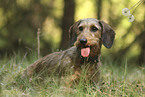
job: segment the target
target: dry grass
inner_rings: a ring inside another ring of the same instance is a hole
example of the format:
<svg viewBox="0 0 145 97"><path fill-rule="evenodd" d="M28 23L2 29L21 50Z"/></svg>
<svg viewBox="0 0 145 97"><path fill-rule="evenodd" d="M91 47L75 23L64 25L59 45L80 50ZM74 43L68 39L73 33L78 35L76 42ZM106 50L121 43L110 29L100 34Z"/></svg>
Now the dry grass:
<svg viewBox="0 0 145 97"><path fill-rule="evenodd" d="M90 83L84 84L81 80L79 84L80 85L75 85L74 88L69 88L65 87L64 83L59 78L55 76L53 76L50 78L44 78L46 79L42 82L36 81L34 79L30 80L27 79L21 80L18 76L29 64L34 63L32 62L36 60L36 57L31 57L33 58L29 60L26 58L22 58L18 55L10 59L4 58L0 61L0 96L3 97L54 97L94 97L105 96L117 97L121 96L136 97L144 97L145 95L145 67L129 66L131 65L126 62L122 63L122 65L118 65L118 63L113 63L104 62L104 64L101 68L101 73L102 79L99 84L101 85L94 85L88 84ZM15 85L10 84L15 81Z"/></svg>

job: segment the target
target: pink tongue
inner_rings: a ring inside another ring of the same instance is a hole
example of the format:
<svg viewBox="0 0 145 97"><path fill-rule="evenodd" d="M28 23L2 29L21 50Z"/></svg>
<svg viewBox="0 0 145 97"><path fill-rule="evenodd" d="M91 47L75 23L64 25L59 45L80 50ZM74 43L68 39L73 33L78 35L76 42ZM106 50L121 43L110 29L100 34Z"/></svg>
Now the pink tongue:
<svg viewBox="0 0 145 97"><path fill-rule="evenodd" d="M88 47L89 48L85 48L81 49L81 55L84 57L88 57L90 53L90 48Z"/></svg>

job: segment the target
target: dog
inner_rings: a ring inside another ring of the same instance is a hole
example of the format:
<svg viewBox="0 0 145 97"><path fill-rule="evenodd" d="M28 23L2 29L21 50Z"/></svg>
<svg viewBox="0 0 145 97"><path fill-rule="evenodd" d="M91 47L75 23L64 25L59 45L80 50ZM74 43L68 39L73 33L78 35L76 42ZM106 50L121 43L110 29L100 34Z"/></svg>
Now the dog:
<svg viewBox="0 0 145 97"><path fill-rule="evenodd" d="M101 54L101 50L102 44L107 48L111 48L113 44L115 36L115 32L114 31L108 24L103 21L92 18L86 18L88 19L83 19L78 21L71 26L69 30L69 34L70 42L71 47L66 50L52 53L40 59L32 64L24 71L23 76L29 76L27 77L31 78L33 74L40 75L46 76L46 75L50 76L52 73L57 75L61 77L67 76L66 81L65 79L66 84L73 85L70 83L74 82L78 82L83 74L84 74L82 71L85 70L84 81L88 81L92 83L98 83L98 82L100 78L100 69L99 69L101 64L100 59Z"/></svg>

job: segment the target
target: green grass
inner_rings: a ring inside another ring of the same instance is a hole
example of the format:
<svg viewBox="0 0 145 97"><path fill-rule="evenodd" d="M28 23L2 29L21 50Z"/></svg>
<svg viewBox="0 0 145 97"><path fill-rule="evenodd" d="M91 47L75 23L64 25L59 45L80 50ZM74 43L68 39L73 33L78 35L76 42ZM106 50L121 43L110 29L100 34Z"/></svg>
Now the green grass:
<svg viewBox="0 0 145 97"><path fill-rule="evenodd" d="M34 56L29 59L25 56L24 57L20 57L20 55L17 55L13 57L8 59L7 57L1 59L0 62L0 97L50 97L100 97L118 97L122 96L135 97L145 97L145 67L141 67L132 65L133 64L128 64L127 61L122 63L121 65L118 65L118 63L106 61L104 62L103 60L103 64L101 68L101 73L102 79L99 84L100 85L93 85L88 83L84 85L81 81L78 85L76 85L72 88L65 87L64 82L65 81L60 81L60 79L55 76L51 77L52 78L47 78L42 82L31 80L31 81L26 79L22 80L16 77L21 74L24 69L30 64L37 60L38 59ZM15 85L10 84L12 83L15 84L13 82L16 82Z"/></svg>

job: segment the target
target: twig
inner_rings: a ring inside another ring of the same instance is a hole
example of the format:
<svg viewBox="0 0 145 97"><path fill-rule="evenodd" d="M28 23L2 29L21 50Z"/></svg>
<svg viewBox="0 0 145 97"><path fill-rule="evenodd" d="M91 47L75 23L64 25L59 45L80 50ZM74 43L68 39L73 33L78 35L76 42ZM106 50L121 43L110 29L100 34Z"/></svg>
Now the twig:
<svg viewBox="0 0 145 97"><path fill-rule="evenodd" d="M144 1L144 0L141 1L141 0L139 2L139 4L137 3L138 4L134 10L133 9L132 15L134 13L137 7L141 5Z"/></svg>
<svg viewBox="0 0 145 97"><path fill-rule="evenodd" d="M37 36L37 40L38 46L37 44L38 48L37 47L38 53L37 51L38 54L38 60L40 57L40 37L39 39L40 32L40 28L38 28Z"/></svg>
<svg viewBox="0 0 145 97"><path fill-rule="evenodd" d="M20 64L22 64L28 53L26 52Z"/></svg>

